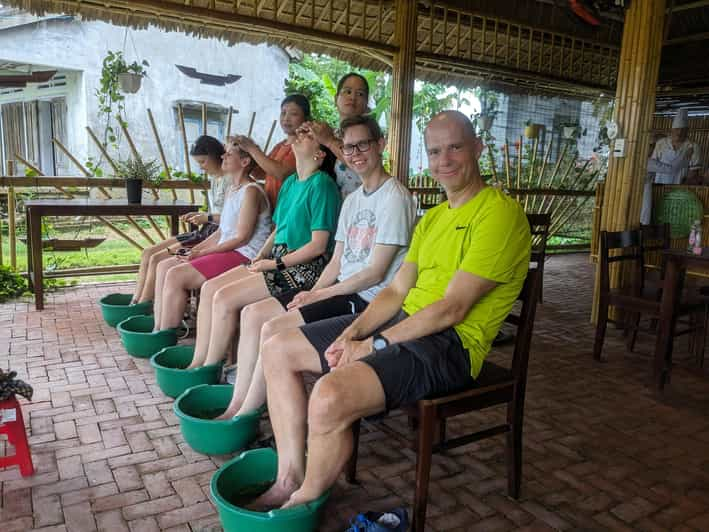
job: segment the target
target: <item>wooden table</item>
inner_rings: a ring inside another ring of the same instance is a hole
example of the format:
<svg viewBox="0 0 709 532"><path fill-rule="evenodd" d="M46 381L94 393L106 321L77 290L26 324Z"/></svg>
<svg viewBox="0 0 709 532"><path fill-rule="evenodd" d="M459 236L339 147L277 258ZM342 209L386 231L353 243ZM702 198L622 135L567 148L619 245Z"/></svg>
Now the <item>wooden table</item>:
<svg viewBox="0 0 709 532"><path fill-rule="evenodd" d="M709 249L705 248L702 255L694 255L683 250L673 249L666 250L662 252L666 260L666 267L659 313L658 333L656 339L653 376L656 389L662 391L671 371L673 343L673 335L677 319L677 313L683 288L685 275L688 268L705 269L709 268Z"/></svg>
<svg viewBox="0 0 709 532"><path fill-rule="evenodd" d="M37 310L42 310L44 306L43 295L43 275L41 222L42 216L118 216L133 215L137 216L160 215L170 216L171 220L170 234L174 236L178 233L178 222L181 215L198 210L199 206L188 202L178 201L145 200L140 204L129 204L126 199L106 200L84 199L60 199L56 200L30 200L25 202L27 226L27 260L28 282L35 295L35 305Z"/></svg>

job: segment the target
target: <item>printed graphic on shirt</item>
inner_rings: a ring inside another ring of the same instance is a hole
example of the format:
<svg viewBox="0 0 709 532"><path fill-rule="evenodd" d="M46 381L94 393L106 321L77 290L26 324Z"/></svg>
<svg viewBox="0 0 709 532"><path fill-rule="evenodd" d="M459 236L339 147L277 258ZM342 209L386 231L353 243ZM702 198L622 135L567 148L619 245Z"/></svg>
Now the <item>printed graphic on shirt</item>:
<svg viewBox="0 0 709 532"><path fill-rule="evenodd" d="M352 263L363 262L368 258L375 243L375 239L377 231L376 224L376 215L371 209L365 209L358 212L355 216L353 223L348 229L345 244L344 257L347 261Z"/></svg>

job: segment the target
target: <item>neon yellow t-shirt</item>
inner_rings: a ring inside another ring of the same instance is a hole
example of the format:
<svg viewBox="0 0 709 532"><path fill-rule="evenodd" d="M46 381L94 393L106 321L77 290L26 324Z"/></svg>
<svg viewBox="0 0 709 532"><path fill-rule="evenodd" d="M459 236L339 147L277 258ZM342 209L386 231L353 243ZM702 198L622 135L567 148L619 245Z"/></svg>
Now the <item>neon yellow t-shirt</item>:
<svg viewBox="0 0 709 532"><path fill-rule="evenodd" d="M450 208L447 201L428 211L416 227L405 261L417 264L418 276L415 287L410 290L403 304L403 309L409 316L443 298L448 285L457 270L461 270L498 283L494 288L474 305L461 323L453 326L471 357L471 375L477 378L483 362L502 323L514 304L524 282L529 266L531 243L530 229L524 211L518 202L496 189L487 186L465 204L456 208Z"/></svg>

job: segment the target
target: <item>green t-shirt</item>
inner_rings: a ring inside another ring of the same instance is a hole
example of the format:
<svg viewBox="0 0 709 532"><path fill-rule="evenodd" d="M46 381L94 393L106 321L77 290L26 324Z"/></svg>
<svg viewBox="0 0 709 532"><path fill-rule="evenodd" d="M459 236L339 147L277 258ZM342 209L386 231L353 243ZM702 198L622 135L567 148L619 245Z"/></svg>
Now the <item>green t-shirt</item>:
<svg viewBox="0 0 709 532"><path fill-rule="evenodd" d="M428 211L416 227L406 261L417 264L418 275L415 287L410 290L403 304L403 310L410 315L443 298L449 283L457 271L461 270L498 283L494 288L474 305L461 323L453 326L471 357L471 376L477 377L492 343L502 323L514 304L524 282L529 266L531 243L530 229L524 212L519 203L495 188L487 187L462 206L450 209L447 201Z"/></svg>
<svg viewBox="0 0 709 532"><path fill-rule="evenodd" d="M312 231L321 230L330 232L328 251L332 251L341 202L341 197L334 179L324 172L319 171L304 180L299 180L297 174L293 174L285 180L280 190L277 204L273 217L273 221L276 227L275 244L285 244L289 250L297 250L311 241Z"/></svg>

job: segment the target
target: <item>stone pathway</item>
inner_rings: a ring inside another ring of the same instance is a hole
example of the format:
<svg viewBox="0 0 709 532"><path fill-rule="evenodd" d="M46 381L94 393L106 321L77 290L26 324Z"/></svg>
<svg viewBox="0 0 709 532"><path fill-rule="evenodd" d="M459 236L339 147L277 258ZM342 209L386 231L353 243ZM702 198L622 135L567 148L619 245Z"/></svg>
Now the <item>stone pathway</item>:
<svg viewBox="0 0 709 532"><path fill-rule="evenodd" d="M676 366L667 392L660 398L650 391L652 336L642 336L635 353L626 354L620 333L609 328L605 351L608 362L598 364L590 358L594 331L589 322L592 270L585 255L552 257L547 264L544 303L539 309L531 359L526 406L522 497L518 502L507 498L503 436L489 439L434 458L427 525L431 531L586 530L709 531L709 375L696 371L683 337L676 344ZM4 532L33 530L84 531L222 530L209 497L209 481L214 471L230 457L207 457L193 452L183 441L170 399L161 394L148 362L127 356L114 330L103 324L97 302L106 293L131 290L131 284L82 286L49 294L45 312L34 311L29 299L0 305L0 367L15 369L36 388L34 400L23 406L37 474L23 479L16 467L0 471L0 529ZM341 531L358 511L412 505L415 455L405 417L395 414L382 422L363 426L358 473L361 485L351 487L342 478L334 489L321 530ZM455 419L450 425L451 436L462 427L478 426L505 415L501 409ZM0 454L7 452L5 440L1 440ZM505 351L491 355L504 361ZM261 428L269 435L266 419Z"/></svg>

